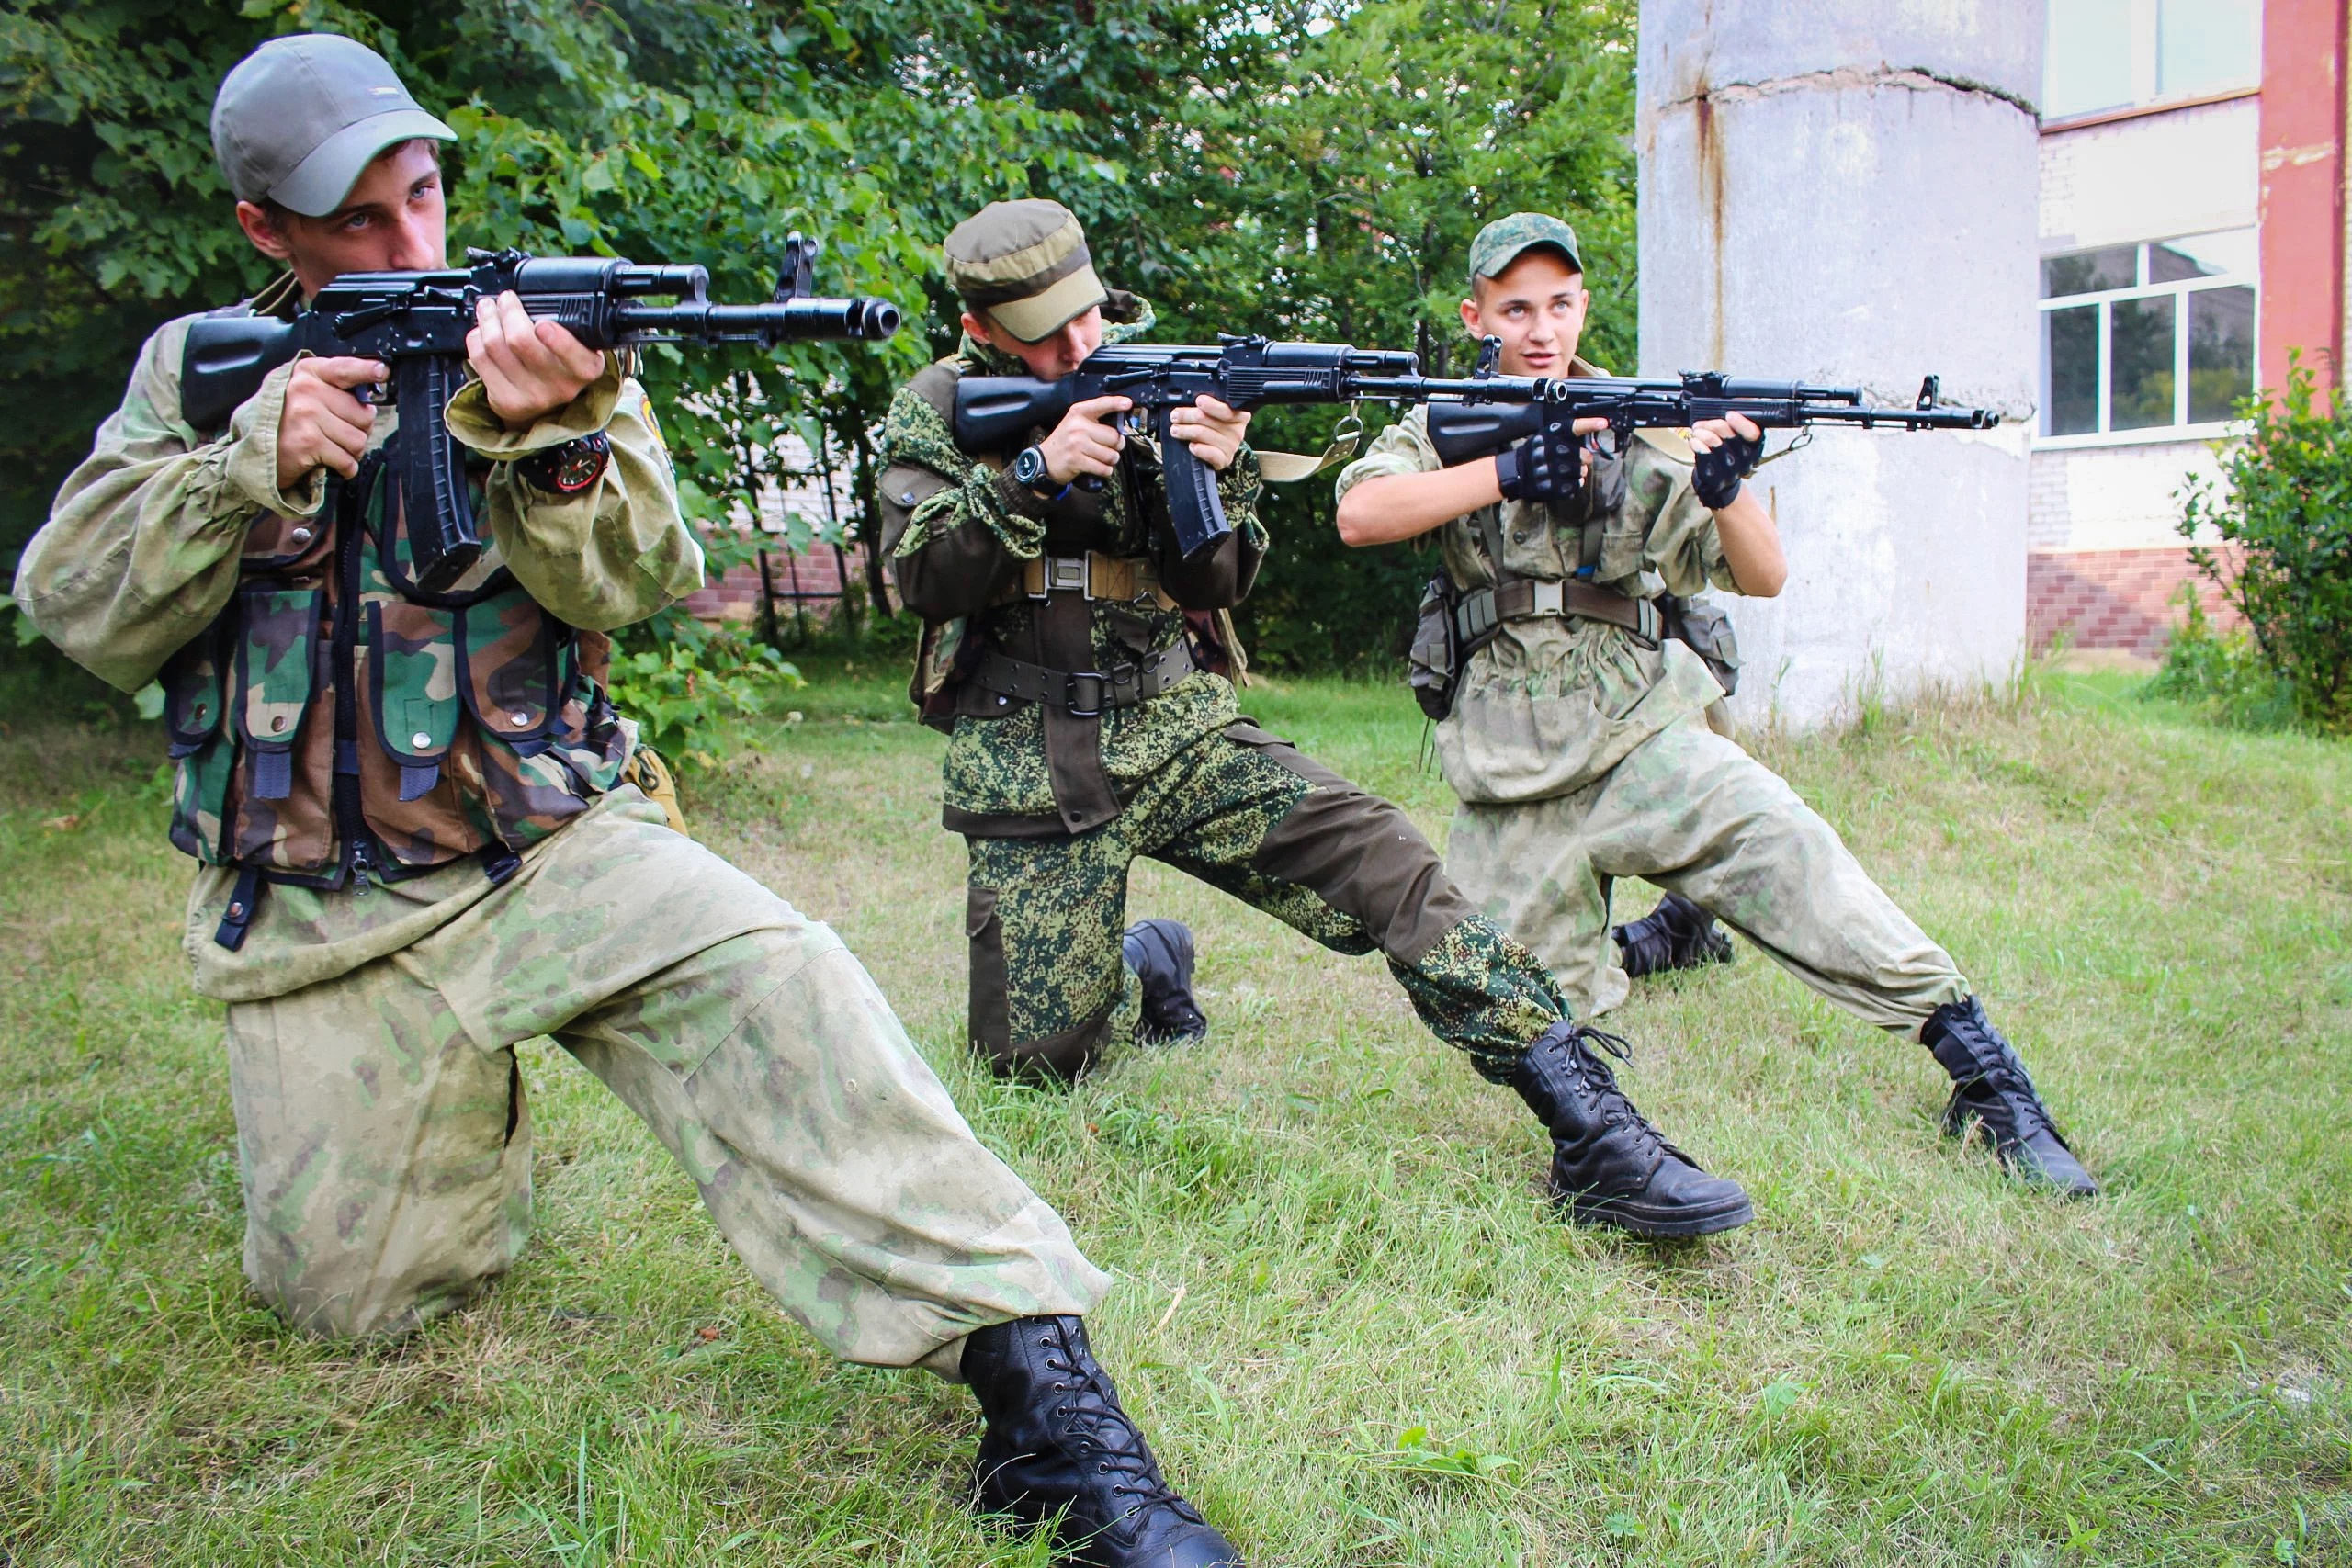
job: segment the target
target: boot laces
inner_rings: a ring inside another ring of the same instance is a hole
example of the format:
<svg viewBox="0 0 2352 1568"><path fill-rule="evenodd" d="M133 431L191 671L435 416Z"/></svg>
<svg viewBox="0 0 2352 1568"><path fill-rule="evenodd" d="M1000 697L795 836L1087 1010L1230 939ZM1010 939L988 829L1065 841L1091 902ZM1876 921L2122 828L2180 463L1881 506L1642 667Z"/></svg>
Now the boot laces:
<svg viewBox="0 0 2352 1568"><path fill-rule="evenodd" d="M1629 1043L1623 1037L1589 1025L1576 1025L1561 1042L1578 1085L1600 1105L1605 1125L1628 1127L1644 1146L1653 1152L1665 1145L1663 1136L1633 1104L1617 1083L1611 1068L1595 1052L1594 1047L1622 1062L1631 1063L1632 1052Z"/></svg>
<svg viewBox="0 0 2352 1568"><path fill-rule="evenodd" d="M2006 1039L1969 1016L1962 1016L1948 1025L1948 1032L1962 1042L1975 1070L1973 1077L1960 1086L1962 1093L1976 1103L1981 1117L1986 1099L1996 1104L2010 1123L2009 1131L2021 1143L2044 1131L2055 1135L2055 1128L2024 1066Z"/></svg>
<svg viewBox="0 0 2352 1568"><path fill-rule="evenodd" d="M1109 1381L1090 1354L1079 1355L1059 1330L1039 1343L1049 1351L1044 1364L1061 1376L1053 1390L1065 1397L1052 1408L1065 1442L1075 1455L1092 1457L1097 1473L1118 1475L1112 1488L1114 1496L1129 1499L1119 1517L1132 1519L1150 1508L1172 1507L1187 1519L1199 1519L1187 1501L1168 1485L1141 1434L1124 1411Z"/></svg>

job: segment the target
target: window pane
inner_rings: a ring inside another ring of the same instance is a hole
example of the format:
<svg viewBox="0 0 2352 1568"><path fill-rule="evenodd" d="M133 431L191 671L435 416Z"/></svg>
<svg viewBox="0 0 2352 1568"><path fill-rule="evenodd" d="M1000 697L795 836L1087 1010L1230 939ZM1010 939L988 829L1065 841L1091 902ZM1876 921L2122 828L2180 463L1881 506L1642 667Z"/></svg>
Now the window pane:
<svg viewBox="0 0 2352 1568"><path fill-rule="evenodd" d="M2109 429L2120 431L2175 424L2175 299L2166 297L2113 301L2110 329L2110 402Z"/></svg>
<svg viewBox="0 0 2352 1568"><path fill-rule="evenodd" d="M2127 105L2132 101L2132 0L2048 0L2043 114L2047 119Z"/></svg>
<svg viewBox="0 0 2352 1568"><path fill-rule="evenodd" d="M2150 246L2150 283L2159 283L2200 276L2253 276L2256 263L2256 237L2254 230L2242 230L2174 239Z"/></svg>
<svg viewBox="0 0 2352 1568"><path fill-rule="evenodd" d="M2253 386L2255 289L2249 288L2224 288L2196 291L2188 295L2189 332L2189 419L2194 423L2234 418L2236 400L2250 394Z"/></svg>
<svg viewBox="0 0 2352 1568"><path fill-rule="evenodd" d="M2098 321L2099 307L2093 304L2043 311L2043 434L2056 435L2089 433L2098 429Z"/></svg>
<svg viewBox="0 0 2352 1568"><path fill-rule="evenodd" d="M2137 285L2137 246L2124 245L2043 259L2043 298L2050 299Z"/></svg>
<svg viewBox="0 0 2352 1568"><path fill-rule="evenodd" d="M2260 7L2256 0L2159 0L2157 93L2163 96L2193 95L2257 81Z"/></svg>

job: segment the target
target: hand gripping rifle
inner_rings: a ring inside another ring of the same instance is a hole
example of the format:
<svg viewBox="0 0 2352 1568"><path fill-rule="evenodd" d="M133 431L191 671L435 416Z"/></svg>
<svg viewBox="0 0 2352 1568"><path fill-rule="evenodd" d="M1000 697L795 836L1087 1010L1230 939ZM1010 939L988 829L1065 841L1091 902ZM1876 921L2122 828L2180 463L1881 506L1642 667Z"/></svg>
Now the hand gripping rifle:
<svg viewBox="0 0 2352 1568"><path fill-rule="evenodd" d="M1074 403L1110 394L1126 395L1136 405L1119 418L1129 434L1151 433L1159 444L1175 543L1188 559L1230 534L1215 475L1170 429L1170 415L1205 393L1241 412L1273 403L1346 403L1367 398L1411 397L1405 384L1418 379L1418 357L1410 352L1367 350L1341 344L1272 342L1262 336L1224 337L1218 346L1113 344L1098 348L1069 376L1049 382L1024 376L966 376L958 382L954 419L955 440L967 452L1008 453L1028 442L1032 429L1054 427Z"/></svg>
<svg viewBox="0 0 2352 1568"><path fill-rule="evenodd" d="M885 341L900 324L898 308L880 298L813 298L812 263L820 243L794 232L786 243L784 267L771 300L758 305L717 304L707 300L708 271L698 265L640 265L612 257L534 257L518 250L469 252L465 269L344 274L318 292L308 310L291 322L254 316L200 319L190 326L180 373L184 416L199 430L221 429L273 368L301 353L380 359L391 367L389 400L408 407L398 467L416 583L426 592L441 592L466 571L482 548L458 453L443 422L447 401L464 385L467 336L475 325L475 305L482 298L512 290L533 318L556 320L589 348L607 350L659 342L703 344L827 340Z"/></svg>
<svg viewBox="0 0 2352 1568"><path fill-rule="evenodd" d="M1637 428L1684 429L1701 422L1740 413L1762 429L1805 428L1826 423L1918 430L1993 428L2000 420L1995 411L1940 406L1939 377L1927 376L1912 407L1897 409L1865 406L1860 389L1728 378L1718 372L1682 372L1677 378L1507 378L1492 374L1500 342L1489 337L1469 378L1422 381L1422 391L1430 401L1428 433L1442 463L1450 468L1487 457L1536 434L1573 459L1577 419L1604 418L1618 446Z"/></svg>

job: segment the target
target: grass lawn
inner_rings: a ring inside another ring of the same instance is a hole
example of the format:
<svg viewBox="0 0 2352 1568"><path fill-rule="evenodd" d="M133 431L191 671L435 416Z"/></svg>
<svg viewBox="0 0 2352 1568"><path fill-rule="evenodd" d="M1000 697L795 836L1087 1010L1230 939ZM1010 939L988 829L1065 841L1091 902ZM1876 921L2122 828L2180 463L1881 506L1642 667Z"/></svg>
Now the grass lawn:
<svg viewBox="0 0 2352 1568"><path fill-rule="evenodd" d="M1124 1055L1074 1093L997 1086L963 1059L962 846L936 826L937 737L905 720L899 670L828 666L752 756L689 786L700 836L842 932L893 998L982 1135L1054 1201L1120 1285L1094 1319L1097 1343L1175 1479L1263 1565L2352 1562L2352 746L2222 732L2130 698L2120 678L2037 676L2017 704L1886 716L1860 732L1759 745L1973 977L2109 1196L2069 1206L2023 1192L1937 1135L1943 1077L1923 1051L1834 1012L1745 946L1736 966L1644 991L1613 1021L1636 1044L1628 1088L1669 1134L1755 1195L1757 1222L1706 1244L1658 1248L1562 1227L1538 1201L1543 1145L1524 1110L1423 1034L1376 958L1342 959L1159 866L1139 867L1131 908L1193 921L1215 1033L1202 1047ZM187 866L164 843L153 733L16 704L0 761L0 1562L60 1564L367 1562L1043 1564L1043 1545L977 1525L960 1505L977 1419L967 1395L922 1375L832 1364L749 1282L651 1137L560 1050L529 1048L539 1235L523 1267L469 1310L398 1345L334 1348L293 1337L244 1292L233 1134L215 1009L187 993L175 939ZM1250 693L1258 717L1442 831L1451 802L1416 760L1421 723L1400 687L1298 682Z"/></svg>

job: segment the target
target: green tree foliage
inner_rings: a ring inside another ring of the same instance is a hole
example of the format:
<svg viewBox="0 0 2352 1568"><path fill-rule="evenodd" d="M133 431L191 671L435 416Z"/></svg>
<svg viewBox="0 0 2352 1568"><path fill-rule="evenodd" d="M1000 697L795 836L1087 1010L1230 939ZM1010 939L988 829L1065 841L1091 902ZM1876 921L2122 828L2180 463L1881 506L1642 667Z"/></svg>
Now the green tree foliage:
<svg viewBox="0 0 2352 1568"><path fill-rule="evenodd" d="M915 327L886 348L650 355L644 368L698 520L717 523L774 472L775 434L789 429L850 481L820 535L860 538L876 482L872 437L894 384L955 341L955 310L939 280L937 243L956 220L993 197L1051 193L1088 218L1106 275L1152 295L1174 333L1248 330L1422 348L1436 368L1460 339L1453 311L1466 239L1493 212L1532 204L1566 209L1589 241L1599 354L1622 355L1631 338L1631 1L1304 0L1271 6L1202 0L1023 8L997 0L262 0L201 7L144 0L12 0L0 20L0 396L40 415L0 424L0 566L11 559L121 389L131 345L164 318L235 299L266 279L266 266L237 235L203 130L223 73L264 38L310 28L351 33L387 53L420 98L464 134L448 154L454 243L702 262L723 298L763 298L785 233L824 235L821 284L894 297ZM1404 550L1350 555L1331 535L1328 485L1310 481L1277 498L1278 557L1264 580L1255 632L1276 664L1321 665L1397 645L1423 565ZM1319 441L1331 417L1268 419L1270 441ZM695 641L673 616L650 641Z"/></svg>
<svg viewBox="0 0 2352 1568"><path fill-rule="evenodd" d="M2221 586L2229 603L2243 615L2263 662L2290 690L2297 718L2333 734L2352 734L2352 412L2339 394L2334 412L2322 410L2310 369L2295 362L2281 397L2256 397L2241 406L2248 423L2245 438L2224 450L2221 487L2195 479L2185 491L2181 532L2192 539L2191 558L2199 572ZM2167 671L2179 682L2194 673L2196 659L2213 660L2193 634L2177 644Z"/></svg>

